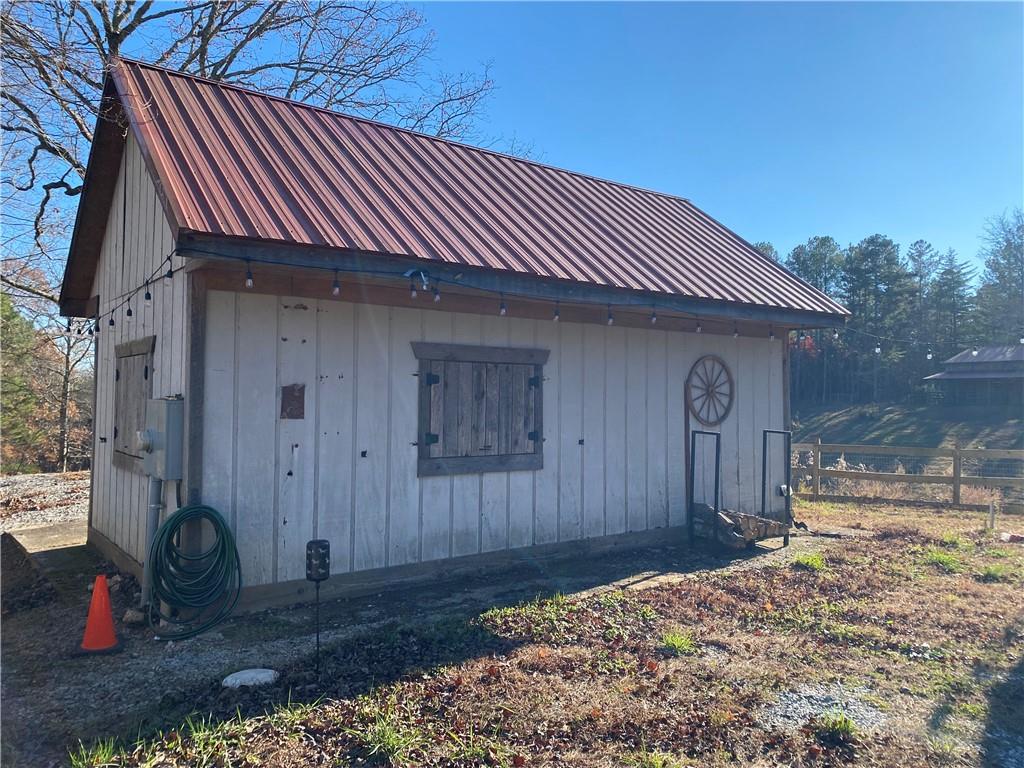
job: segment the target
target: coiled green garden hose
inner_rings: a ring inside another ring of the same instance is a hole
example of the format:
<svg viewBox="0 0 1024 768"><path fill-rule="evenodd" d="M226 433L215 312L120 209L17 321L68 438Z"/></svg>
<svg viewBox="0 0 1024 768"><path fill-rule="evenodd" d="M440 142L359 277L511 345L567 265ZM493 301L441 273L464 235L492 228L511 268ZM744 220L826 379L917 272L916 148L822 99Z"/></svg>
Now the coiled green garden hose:
<svg viewBox="0 0 1024 768"><path fill-rule="evenodd" d="M182 639L197 635L211 628L228 616L237 603L241 587L240 559L231 530L221 515L211 507L203 505L188 505L176 510L159 528L150 547L151 581L149 589L149 624L161 639ZM198 527L205 519L213 529L213 542L205 551L190 553L181 544L183 528L190 523Z"/></svg>

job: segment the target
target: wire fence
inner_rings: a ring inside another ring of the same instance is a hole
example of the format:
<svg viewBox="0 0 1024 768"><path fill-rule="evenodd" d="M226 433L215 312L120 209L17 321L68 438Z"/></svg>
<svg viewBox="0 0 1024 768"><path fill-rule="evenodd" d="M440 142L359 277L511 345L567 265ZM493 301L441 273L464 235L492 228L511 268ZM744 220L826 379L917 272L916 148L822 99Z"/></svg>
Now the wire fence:
<svg viewBox="0 0 1024 768"><path fill-rule="evenodd" d="M908 500L986 506L992 502L1009 511L1024 511L1024 450L902 447L820 443L794 443L791 457L794 491L812 498L842 497L902 501Z"/></svg>

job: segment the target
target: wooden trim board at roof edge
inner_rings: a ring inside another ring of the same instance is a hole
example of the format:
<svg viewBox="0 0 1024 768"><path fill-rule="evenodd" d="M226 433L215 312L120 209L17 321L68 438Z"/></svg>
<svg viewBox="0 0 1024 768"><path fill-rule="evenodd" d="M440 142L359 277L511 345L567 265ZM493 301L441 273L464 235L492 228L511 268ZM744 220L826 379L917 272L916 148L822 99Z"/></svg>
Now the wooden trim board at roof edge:
<svg viewBox="0 0 1024 768"><path fill-rule="evenodd" d="M650 313L653 303L659 311L685 313L691 320L696 317L774 323L780 326L810 328L843 326L846 317L835 315L759 305L700 299L677 294L654 293L543 278L530 275L465 265L446 264L403 256L261 242L232 238L217 238L184 233L178 240L178 254L185 257L252 267L302 268L323 271L329 285L335 276L329 270L338 269L342 280L368 274L388 272L400 280L405 271L424 272L431 278L439 278L442 293L458 288L475 289L497 296L503 291L507 300L534 300L618 308L631 307Z"/></svg>
<svg viewBox="0 0 1024 768"><path fill-rule="evenodd" d="M550 354L549 350L525 348L472 345L413 341L411 344L416 359L461 362L504 363L534 365L542 365L546 363Z"/></svg>
<svg viewBox="0 0 1024 768"><path fill-rule="evenodd" d="M396 307L436 312L492 315L497 313L500 299L493 294L469 293L455 286L445 289L442 302L432 302L430 292L419 291L415 300L410 295L408 281L382 281L378 279L359 278L342 281L342 292L335 298L331 292L333 273L292 268L270 267L256 271L254 288L245 288L245 267L234 264L231 269L193 260L190 274L205 276L208 290L245 294L294 297L305 299ZM792 326L777 323L707 318L701 317L703 332L708 335L731 335L735 329L744 337L767 339L771 328L779 339ZM508 297L506 301L508 318L552 321L555 302ZM607 307L601 305L559 304L561 322L607 325ZM630 309L614 308L615 327L652 329L649 306ZM675 332L694 332L696 320L690 316L682 317L659 309L656 330Z"/></svg>

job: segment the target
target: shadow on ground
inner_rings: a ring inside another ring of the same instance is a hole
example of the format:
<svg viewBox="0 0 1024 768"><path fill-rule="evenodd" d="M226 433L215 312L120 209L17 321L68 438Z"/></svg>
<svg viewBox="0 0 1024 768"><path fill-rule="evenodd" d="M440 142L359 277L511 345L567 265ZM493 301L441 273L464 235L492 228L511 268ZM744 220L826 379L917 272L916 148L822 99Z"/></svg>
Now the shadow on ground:
<svg viewBox="0 0 1024 768"><path fill-rule="evenodd" d="M96 573L110 568L84 548L51 554L43 569L58 588L57 600L4 619L3 654L3 765L50 765L65 762L68 747L110 736L130 741L179 724L193 712L218 720L331 697L350 698L423 670L511 652L516 644L494 636L474 621L484 611L558 593L642 586L701 570L717 569L747 558L758 566L771 556L767 547L737 556L720 556L667 543L665 547L551 562L525 557L516 567L453 581L440 581L364 597L332 600L322 605L323 650L319 677L314 660L314 612L310 605L234 617L203 636L186 641L156 642L150 629L117 626L126 651L114 656L75 656L88 604L87 586ZM221 687L220 680L232 671L264 665L282 672L276 685L232 692ZM116 619L134 602L130 588L112 594Z"/></svg>
<svg viewBox="0 0 1024 768"><path fill-rule="evenodd" d="M987 768L1009 768L1013 766L1024 766L1024 731L1021 726L1024 722L1024 658L1021 658L1011 671L999 682L991 688L988 697L988 713L982 745L983 765ZM1013 638L1007 638L1007 646L1012 643Z"/></svg>

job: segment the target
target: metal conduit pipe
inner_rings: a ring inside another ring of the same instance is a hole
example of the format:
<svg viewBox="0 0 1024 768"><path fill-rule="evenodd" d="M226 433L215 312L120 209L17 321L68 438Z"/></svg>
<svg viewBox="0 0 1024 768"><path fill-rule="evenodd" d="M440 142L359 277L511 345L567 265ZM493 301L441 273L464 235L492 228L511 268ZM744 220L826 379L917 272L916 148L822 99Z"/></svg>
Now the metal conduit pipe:
<svg viewBox="0 0 1024 768"><path fill-rule="evenodd" d="M151 592L152 578L152 544L157 531L160 525L160 521L164 507L163 498L163 480L155 476L149 476L149 495L148 510L144 543L146 553L143 565L143 580L141 593L140 604L143 608L149 605Z"/></svg>

